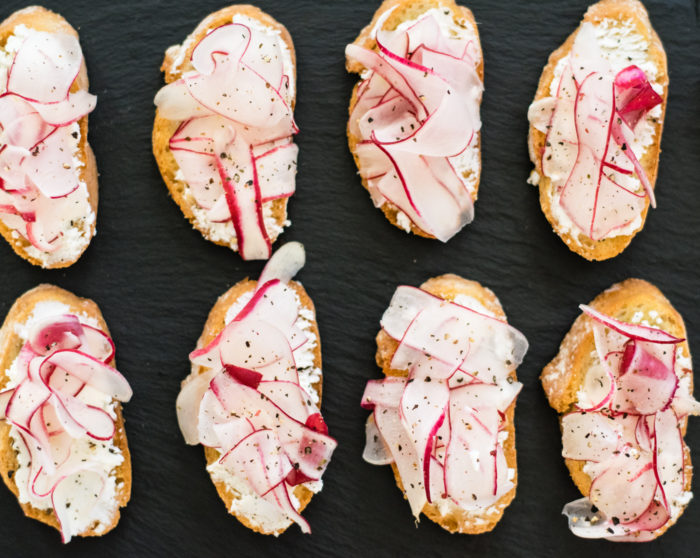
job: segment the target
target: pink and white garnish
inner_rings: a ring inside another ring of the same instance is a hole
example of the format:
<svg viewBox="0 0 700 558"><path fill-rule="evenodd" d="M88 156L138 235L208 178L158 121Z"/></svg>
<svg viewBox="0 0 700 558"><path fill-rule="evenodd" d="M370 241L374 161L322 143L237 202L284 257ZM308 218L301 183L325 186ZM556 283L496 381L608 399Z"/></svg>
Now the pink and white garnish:
<svg viewBox="0 0 700 558"><path fill-rule="evenodd" d="M115 352L113 342L102 330L91 326L74 313L47 317L34 324L12 368L12 386L0 392L0 418L11 426L11 436L15 444L20 444L28 460L28 474L17 470L14 476L16 482L26 478L26 486L19 487L21 497L41 509L52 508L60 524L63 542L67 542L97 521L103 521L101 507L116 506L114 502L104 503L104 488L110 480L110 472L91 449L101 445L116 454L120 450L112 443L115 433L115 401L127 402L131 397L132 391L126 379L112 366ZM106 406L96 406L95 400L107 400Z"/></svg>
<svg viewBox="0 0 700 558"><path fill-rule="evenodd" d="M328 435L327 428L313 397L300 383L300 375L295 358L309 339L299 325L300 307L298 296L288 282L304 263L304 250L302 244L291 242L279 249L267 264L252 296L211 343L190 353L193 372L183 384L177 403L178 422L186 442L192 445L200 444L218 449L219 462L230 475L246 483L250 492L262 501L256 504L257 516L251 519L266 531L278 533L293 521L307 534L311 529L299 511L299 505L293 493L295 486L320 480L338 443Z"/></svg>
<svg viewBox="0 0 700 558"><path fill-rule="evenodd" d="M274 200L290 197L294 192L298 149L291 137L298 132L292 113L293 94L290 90L291 68L285 67L281 38L240 23L232 23L214 29L195 46L190 59L194 70L187 72L178 80L162 88L154 98L161 117L180 122L169 143L170 150L207 225L225 224L233 246L237 248L243 259L268 259L271 253L271 243L265 221L265 207Z"/></svg>
<svg viewBox="0 0 700 558"><path fill-rule="evenodd" d="M61 202L81 187L86 188L80 177L80 162L75 157L79 137L75 123L95 109L96 97L84 90L70 91L82 68L82 53L78 39L71 35L27 30L12 58L5 73L0 71L0 115L0 219L41 253L52 253L62 245L66 220L74 219L74 209ZM83 212L91 211L90 206L85 202Z"/></svg>
<svg viewBox="0 0 700 558"><path fill-rule="evenodd" d="M656 91L641 68L633 64L616 72L600 50L593 24L586 23L581 26L561 74L556 95L536 101L530 108L529 118L534 127L546 134L546 144L541 154L541 167L544 175L551 179L554 190L554 201L582 234L596 241L615 235L619 231L638 222L648 200L652 208L656 206L652 185L640 161L644 147L638 144L639 123L647 118L653 108L663 103L663 98Z"/></svg>
<svg viewBox="0 0 700 558"><path fill-rule="evenodd" d="M404 213L416 227L445 243L474 218L473 202L464 169L455 167L460 156L470 159L469 172L479 175L479 156L472 157L468 152L476 148L481 125L479 109L483 88L477 69L482 57L476 32L465 27L456 35L442 28L436 14L429 12L407 27L388 32L381 27L394 10L388 10L375 25L377 50L371 50L352 44L346 47L347 60L362 64L367 70L357 90L357 100L349 120L349 133L360 140L356 148L361 176L366 180L374 204L378 207L390 203Z"/></svg>
<svg viewBox="0 0 700 558"><path fill-rule="evenodd" d="M368 462L379 465L395 463L413 514L417 520L425 504L446 501L466 511L485 510L514 487L503 448L506 411L514 402L522 386L512 375L527 351L528 343L523 335L504 321L466 306L444 300L418 288L399 286L381 321L382 329L399 344L391 362L391 369L408 370L406 377L391 376L368 382L362 401L363 407L374 412L367 421L367 443L363 457Z"/></svg>
<svg viewBox="0 0 700 558"><path fill-rule="evenodd" d="M584 392L579 394L578 409L562 417L563 456L570 459L585 461L584 471L593 479L588 497L566 504L563 512L569 519L569 526L573 533L583 538L605 538L615 541L644 541L654 538L653 533L678 515L690 496L685 490L685 448L681 429L688 414L700 414L700 405L689 392L688 385L680 379L693 371L681 369L678 361L683 341L660 329L622 322L582 304L582 311L591 318L596 350L604 376L584 385ZM588 389L589 384L597 387Z"/></svg>

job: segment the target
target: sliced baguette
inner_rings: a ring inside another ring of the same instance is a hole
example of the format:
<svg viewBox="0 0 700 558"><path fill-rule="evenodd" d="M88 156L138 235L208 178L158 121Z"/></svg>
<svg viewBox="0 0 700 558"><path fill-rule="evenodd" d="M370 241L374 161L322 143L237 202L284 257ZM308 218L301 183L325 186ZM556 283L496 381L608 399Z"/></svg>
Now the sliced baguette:
<svg viewBox="0 0 700 558"><path fill-rule="evenodd" d="M647 12L642 3L637 0L603 0L589 7L583 18L582 23L598 24L606 18L621 22L631 22L636 30L649 42L648 56L658 69L657 82L663 86L662 103L662 113L655 125L655 136L653 144L648 147L640 161L653 188L655 184L658 170L661 137L665 115L668 92L668 72L666 55L659 37L652 27ZM530 125L528 143L530 158L539 177L540 204L549 223L570 249L588 260L603 260L611 258L622 252L630 243L633 237L643 228L649 208L648 197L642 214L640 226L630 234L606 238L596 241L582 234L574 236L565 230L555 217L552 210L554 192L552 183L544 174L542 168L541 154L545 148L546 134ZM564 44L551 54L541 76L534 101L549 97L550 86L555 76L555 69L559 60L568 55L571 50L580 27L567 38Z"/></svg>
<svg viewBox="0 0 700 558"><path fill-rule="evenodd" d="M516 402L514 401L506 412L506 424L504 430L508 435L503 445L508 467L514 469L513 488L489 508L489 514L469 512L456 508L450 513L443 515L436 504L426 504L422 511L425 515L451 533L478 534L491 531L500 520L506 508L515 496L518 481L515 441L514 415ZM432 278L422 284L419 288L451 302L460 294L474 298L496 317L505 320L506 316L498 299L492 291L478 283L453 274L448 274ZM393 356L399 344L381 329L376 338L377 345L376 362L386 376L408 376L408 371L392 369L390 365ZM392 467L398 487L403 491L402 481L396 466L393 462ZM516 370L512 369L510 377L517 381Z"/></svg>
<svg viewBox="0 0 700 558"><path fill-rule="evenodd" d="M228 309L235 304L238 299L245 294L255 290L258 282L248 279L244 279L230 288L227 292L220 296L210 312L202 333L197 343L197 348L202 348L209 344L224 328L226 324L225 320ZM238 498L237 494L230 490L225 483L216 481L212 478L213 482L220 497L226 506L227 511L236 517L244 525L257 533L277 535L281 534L287 528L277 531L267 531L244 515L231 511L232 502ZM315 317L315 308L312 301L301 284L295 281L290 281L289 285L294 289L301 303L301 307L311 311ZM308 505L314 493L301 483L295 487L293 492L300 504L299 509L300 513ZM310 329L318 341L314 350L314 366L320 370L322 365L320 338L317 322L315 318ZM204 447L207 466L219 460L221 456L216 448ZM322 378L312 386L319 396L319 409L321 404ZM192 366L192 373L203 374L207 369L200 366Z"/></svg>
<svg viewBox="0 0 700 558"><path fill-rule="evenodd" d="M238 14L257 20L263 25L278 30L291 55L294 81L296 84L296 56L291 36L286 28L272 17L253 5L239 4L221 9L207 16L186 39L181 45L176 45L167 49L161 68L164 74L166 84L176 81L184 73L193 69L190 60L192 52L196 46L210 31L232 22L234 16ZM170 139L177 129L179 122L162 118L157 109L152 134L153 152L163 179L173 199L190 222L207 240L222 246L230 246L229 242L215 237L212 228L203 226L197 219L193 211L196 202L188 190L186 183L175 178L179 167L169 148ZM272 216L281 230L287 219L287 206L288 198L281 198L271 201ZM270 235L270 242L274 243L279 234ZM292 102L292 110L295 104L296 92L295 87L295 96ZM177 60L182 60L181 64L177 66Z"/></svg>
<svg viewBox="0 0 700 558"><path fill-rule="evenodd" d="M557 355L544 369L540 377L546 395L551 406L561 415L572 411L578 399L577 394L583 383L588 369L595 364L595 344L592 326L592 318L582 313L577 318L563 340ZM652 324L679 338L688 338L683 319L658 288L643 280L637 279L628 279L611 287L596 297L589 305L596 310L621 321L631 322L634 315L639 312L657 311L661 322ZM583 470L584 462L570 459L564 459L574 482L583 495L589 494L592 480ZM685 483L684 490L690 490L692 478L692 466L689 448L684 442L685 459L684 464ZM689 343L685 341L680 344L683 355L690 358ZM667 530L676 520L672 520L654 533L657 537ZM690 375L690 392L692 393L692 370L684 369L682 373ZM684 436L687 428L687 417L682 420L681 429Z"/></svg>
<svg viewBox="0 0 700 558"><path fill-rule="evenodd" d="M14 13L0 24L0 47L3 47L18 25L22 25L38 31L63 33L78 37L78 33L62 16L40 6L30 6ZM80 134L78 157L82 163L80 170L80 180L86 184L88 192L88 200L93 213L97 216L98 198L98 175L95 157L91 147L88 142L88 115L79 120ZM96 223L96 218L91 225L89 238L85 239L81 252L73 259L46 264L39 259L30 255L26 250L32 245L21 236L16 238L12 234L13 230L0 221L0 233L18 255L34 265L54 269L69 267L76 262L87 248L95 233ZM77 77L71 88L71 93L80 90L88 90L89 86L86 66L84 62Z"/></svg>
<svg viewBox="0 0 700 558"><path fill-rule="evenodd" d="M26 323L37 304L47 301L60 302L70 307L70 311L78 315L83 314L96 320L102 330L109 336L109 330L97 304L91 300L78 297L70 292L49 284L42 284L19 297L11 307L0 330L0 390L8 383L7 372L17 356L23 344L20 336L16 333L15 326ZM91 528L79 534L83 537L101 536L115 528L119 521L120 515L119 508L126 506L131 496L132 473L131 462L120 402L115 401L116 417L114 443L122 453L124 460L116 470L118 507L110 525L98 531ZM10 427L6 421L0 421L0 473L5 483L15 496L19 496L19 490L14 480L14 472L18 469L17 455L12 446L10 435ZM60 531L60 526L53 510L42 510L27 503L20 504L26 516L40 521L55 528ZM114 360L111 365L116 366Z"/></svg>
<svg viewBox="0 0 700 558"><path fill-rule="evenodd" d="M372 32L378 21L386 11L394 9L392 13L384 23L383 29L394 30L403 22L415 19L430 9L442 7L448 8L453 12L455 24L466 20L473 29L478 43L479 52L481 51L478 30L474 16L470 9L459 5L453 0L384 0L370 22L360 33L353 43L371 50L377 50L376 40L372 36ZM381 209L389 221L395 226L403 230L403 226L398 223L397 216L399 211L398 207L387 201L382 205ZM479 152L479 161L477 169L471 171L477 174L474 191L472 195L473 201L477 199L481 170L481 131L477 135L477 144ZM348 123L347 134L349 148L359 170L360 162L355 148L361 139L350 133L350 128ZM346 68L348 72L360 74L366 69L358 62L346 62ZM349 107L349 115L352 116L357 100L358 89L361 81L357 82L353 89ZM410 222L410 231L414 234L428 238L435 238L414 225ZM476 71L483 83L484 77L483 56ZM361 178L363 187L369 191L367 179ZM468 177L473 173L466 173L464 178Z"/></svg>

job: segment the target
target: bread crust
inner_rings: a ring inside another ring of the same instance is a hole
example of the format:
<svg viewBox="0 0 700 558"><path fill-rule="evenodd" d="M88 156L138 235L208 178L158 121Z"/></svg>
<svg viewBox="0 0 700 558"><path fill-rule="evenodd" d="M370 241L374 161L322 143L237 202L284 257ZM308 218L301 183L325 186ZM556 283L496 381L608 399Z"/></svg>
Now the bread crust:
<svg viewBox="0 0 700 558"><path fill-rule="evenodd" d="M197 342L197 348L202 348L208 345L224 329L226 314L229 308L243 295L255 290L258 282L245 278L220 296L210 312L202 333ZM244 525L255 532L268 535L279 535L289 527L275 531L265 531L259 526L254 524L245 516L231 511L231 506L236 497L227 487L225 483L215 481L212 476L212 481L228 512L233 515ZM302 308L312 311L315 318L315 308L313 302L299 282L290 281L289 285L293 288L299 298ZM313 497L314 493L302 484L294 487L293 492L300 503L299 512L303 511ZM321 341L317 322L314 317L311 327L311 332L316 336L317 344L314 350L314 367L322 370ZM220 459L221 455L215 448L203 447L208 466ZM313 385L319 396L319 409L321 404L322 388L322 374L320 380ZM206 372L207 368L199 366L192 369L193 373L200 374Z"/></svg>
<svg viewBox="0 0 700 558"><path fill-rule="evenodd" d="M436 504L426 503L422 511L427 517L451 533L478 534L491 531L500 520L506 508L515 497L518 478L515 438L514 416L516 400L506 410L506 421L504 430L509 434L503 445L508 467L515 471L513 488L490 507L496 512L487 516L482 514L457 509L452 513L442 516ZM453 274L445 274L428 280L419 287L425 291L449 301L453 301L460 294L469 296L477 300L498 318L505 320L506 315L496 295L489 289L474 281L468 280ZM386 376L408 376L408 371L392 369L390 365L393 356L398 347L398 342L390 337L384 330L380 330L376 337L377 347L376 362ZM393 462L391 465L397 485L405 493L397 466ZM516 370L512 369L510 376L513 380L517 380Z"/></svg>
<svg viewBox="0 0 700 558"><path fill-rule="evenodd" d="M473 26L479 51L482 50L476 21L470 9L459 5L453 0L384 0L370 22L360 33L353 44L372 50L377 50L376 40L371 37L372 30L384 13L390 10L394 10L384 23L383 29L392 30L399 26L402 22L414 19L432 8L445 7L452 9L455 23L465 20ZM406 230L399 224L397 219L399 208L387 200L380 208L388 220L399 229ZM360 167L360 161L356 151L357 144L362 140L350 133L350 120L349 119L347 129L348 144L358 170ZM471 195L473 203L477 200L481 171L481 130L477 134L477 143L479 158L479 162L474 190ZM349 106L350 119L357 103L360 80L353 88L352 94ZM360 74L365 68L357 62L346 61L346 68L348 72ZM434 239L434 235L428 234L410 221L410 232L416 235ZM484 62L482 57L477 68L477 73L483 84L484 78ZM369 191L368 181L361 177L362 186Z"/></svg>
<svg viewBox="0 0 700 558"><path fill-rule="evenodd" d="M0 24L0 46L4 46L7 40L13 33L16 26L23 25L38 31L66 33L79 39L77 31L60 15L40 6L31 6L15 12ZM79 169L80 180L86 184L88 192L88 201L93 212L97 217L98 199L98 174L95 156L88 142L88 114L79 120L80 136L77 156L83 164ZM27 249L31 244L22 237L16 238L12 236L13 230L0 221L0 233L10 245L16 254L34 265L50 269L56 269L69 267L76 262L87 248L95 234L96 224L96 218L90 229L90 236L80 253L72 260L66 260L45 265L38 259L28 254ZM77 77L70 90L72 92L90 89L85 61L83 57L83 62Z"/></svg>
<svg viewBox="0 0 700 558"><path fill-rule="evenodd" d="M19 353L23 344L19 336L15 331L15 326L26 322L33 312L35 305L45 301L56 301L66 304L73 313L86 315L96 320L103 332L110 336L109 330L98 306L92 300L78 297L70 292L49 284L42 284L28 291L18 298L10 309L0 330L0 389L4 388L9 379L6 373ZM120 509L130 501L132 478L131 459L125 430L121 403L116 401L115 410L116 414L114 444L121 450L124 460L116 470L118 507L111 524L98 533L93 527L81 533L81 537L101 536L115 528L120 520ZM17 455L11 445L10 426L6 421L0 421L0 475L13 494L18 498L19 490L14 480L14 472L18 469ZM20 504L26 516L40 521L60 531L60 525L53 510L41 510L28 503ZM110 366L116 367L115 359Z"/></svg>
<svg viewBox="0 0 700 558"><path fill-rule="evenodd" d="M233 17L238 14L257 20L262 24L278 30L291 55L293 76L296 84L296 55L291 36L285 26L278 22L274 18L253 5L240 4L229 6L212 13L202 20L181 45L187 45L183 62L179 68L175 67L175 55L172 49L167 49L161 68L167 85L181 78L183 73L193 69L189 60L193 50L199 42L203 38L212 30L232 22ZM221 246L230 246L228 242L213 237L210 229L200 226L195 217L192 207L194 200L188 201L186 183L175 178L179 167L169 147L169 141L180 123L161 117L157 108L152 133L153 153L164 181L172 198L192 225L196 229L209 241ZM280 198L270 202L272 216L279 227L283 227L287 217L288 198ZM270 235L270 242L274 243L280 234ZM294 109L296 97L296 88L291 107Z"/></svg>
<svg viewBox="0 0 700 558"><path fill-rule="evenodd" d="M653 189L657 178L660 151L660 145L665 116L669 81L666 54L660 39L651 25L648 14L642 3L637 0L602 0L588 8L579 27L572 33L560 47L551 54L543 70L533 102L550 96L549 92L557 63L571 51L576 37L583 23L597 24L604 19L611 19L619 21L631 21L638 32L650 42L649 57L658 69L657 80L663 87L661 116L656 123L654 143L648 147L640 161ZM644 226L649 207L648 197L641 215L641 225L629 235L623 235L594 241L583 234L573 235L562 230L552 211L553 186L550 179L543 175L541 155L545 147L546 135L530 124L528 143L530 158L540 178L539 184L540 204L549 223L571 250L588 260L603 260L611 258L622 252L630 243L632 239Z"/></svg>
<svg viewBox="0 0 700 558"><path fill-rule="evenodd" d="M564 338L557 355L543 370L540 377L546 395L550 404L560 415L560 424L563 415L574 410L578 398L577 393L585 379L586 372L595 362L595 344L592 326L593 319L582 313L576 319ZM631 278L612 286L597 296L589 305L596 310L621 321L630 322L636 312L653 310L657 311L662 322L658 327L677 337L687 339L687 333L682 317L658 288L644 280ZM589 495L592 479L583 471L584 461L565 459L565 463L576 486L584 496ZM684 463L685 491L691 490L692 468L690 450L683 440L685 458ZM691 357L687 340L679 344L685 357ZM654 532L654 538L661 536L677 519ZM681 420L681 431L684 436L687 428L687 416ZM692 394L692 370L683 369L685 373L690 373L690 389Z"/></svg>

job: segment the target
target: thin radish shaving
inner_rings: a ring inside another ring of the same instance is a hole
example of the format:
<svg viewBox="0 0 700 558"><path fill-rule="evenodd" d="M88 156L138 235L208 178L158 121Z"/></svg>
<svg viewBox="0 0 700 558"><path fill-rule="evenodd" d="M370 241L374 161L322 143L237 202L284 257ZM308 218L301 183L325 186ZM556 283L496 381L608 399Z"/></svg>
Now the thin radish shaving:
<svg viewBox="0 0 700 558"><path fill-rule="evenodd" d="M593 330L596 352L601 361L590 368L578 396L580 410L561 417L563 456L568 459L585 462L584 470L592 480L590 491L586 498L567 504L563 513L569 517L569 526L574 534L586 538L607 538L614 541L641 541L653 539L656 531L678 517L684 505L685 475L685 447L682 435L682 416L688 411L698 413L700 407L690 394L679 390L681 375L692 371L677 371L676 354L684 340L660 329L620 321L585 305L580 305ZM593 405L581 404L589 401L598 401Z"/></svg>
<svg viewBox="0 0 700 558"><path fill-rule="evenodd" d="M596 241L616 235L622 229L636 224L647 205L656 206L653 187L639 159L644 155L636 137L638 124L649 117L650 111L664 102L663 97L656 92L643 70L636 66L629 66L616 73L600 49L592 23L584 23L579 30L560 77L556 94L535 103L530 107L529 118L533 126L547 135L542 155L542 171L554 184L554 200L582 234Z"/></svg>
<svg viewBox="0 0 700 558"><path fill-rule="evenodd" d="M186 443L216 448L221 454L216 466L248 485L251 495L260 499L256 504L271 509L269 514L298 524L303 532L309 532L309 526L299 513L297 500L289 495L296 485L304 485L313 490L312 482L319 481L329 462L337 443L328 434L328 429L308 388L301 385L295 354L308 340L299 323L301 301L289 282L304 264L304 249L300 243L288 243L271 257L248 301L234 314L227 316L227 325L207 346L198 348L189 355L194 371L183 384L177 403L178 420Z"/></svg>
<svg viewBox="0 0 700 558"><path fill-rule="evenodd" d="M387 31L380 29L391 14L389 9L375 25L377 51L351 44L346 47L346 58L367 68L357 92L357 101L350 116L349 132L360 140L356 150L361 174L366 181L376 207L390 203L404 213L417 228L445 242L472 220L474 213L470 179L452 165L451 159L478 145L478 135L481 125L479 110L483 85L477 71L481 58L476 37L468 43L474 48L468 48L463 36L470 36L474 33L465 26L457 37L442 31L433 13L424 14L410 28ZM479 175L478 163L467 170L472 174Z"/></svg>
<svg viewBox="0 0 700 558"><path fill-rule="evenodd" d="M55 251L61 246L63 221L70 218L64 203L51 201L64 199L78 189L82 183L80 170L74 159L79 137L71 126L95 109L96 98L84 90L70 91L82 66L82 52L77 38L71 35L30 30L13 56L0 99L0 218L36 249L47 254Z"/></svg>
<svg viewBox="0 0 700 558"><path fill-rule="evenodd" d="M101 520L100 505L113 506L112 501L102 502L104 486L113 466L97 461L85 447L96 448L95 440L111 445L115 432L115 401L129 401L132 391L125 378L110 365L114 357L114 346L109 336L94 326L85 323L75 314L57 314L38 321L31 326L24 344L13 366L12 386L0 393L0 418L11 426L11 435L27 450L29 474L16 475L28 482L20 491L29 495L30 502L39 505L50 504L59 522L64 543ZM108 401L102 407L92 403L96 401Z"/></svg>
<svg viewBox="0 0 700 558"><path fill-rule="evenodd" d="M160 90L154 99L160 116L180 123L169 141L169 146L195 204L205 212L207 222L224 224L232 246L237 248L243 259L268 259L271 253L271 242L263 209L272 201L290 197L295 191L296 162L298 149L292 142L292 136L298 132L292 113L292 96L287 89L289 78L285 73L280 37L272 39L258 30L239 23L233 23L218 27L206 35L193 49L191 59L193 69Z"/></svg>
<svg viewBox="0 0 700 558"><path fill-rule="evenodd" d="M366 428L365 460L374 464L394 463L398 470L413 514L417 519L425 505L445 500L467 511L487 509L513 488L500 432L506 427L507 411L513 404L522 386L512 376L513 370L521 362L528 345L523 336L503 321L461 305L449 302L419 289L400 286L382 320L382 327L398 344L390 368L407 370L407 376L389 376L382 380L369 380L362 399L362 406L373 411Z"/></svg>

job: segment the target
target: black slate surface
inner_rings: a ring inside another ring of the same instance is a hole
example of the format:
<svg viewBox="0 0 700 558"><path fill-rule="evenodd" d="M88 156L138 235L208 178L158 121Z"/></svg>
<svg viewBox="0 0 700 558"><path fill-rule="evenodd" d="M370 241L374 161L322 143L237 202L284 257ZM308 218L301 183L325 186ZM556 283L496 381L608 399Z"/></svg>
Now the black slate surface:
<svg viewBox="0 0 700 558"><path fill-rule="evenodd" d="M19 259L5 243L0 243L0 315L4 315L16 297L40 282L51 282L98 301L116 340L118 364L136 392L124 411L133 459L133 497L117 529L101 539L76 540L64 548L56 531L24 517L10 492L0 486L0 553L3 557L56 556L269 556L273 557L392 556L588 557L694 556L700 543L700 501L692 502L678 524L657 541L634 546L578 539L569 533L560 507L578 496L561 459L557 421L540 388L538 376L578 313L577 307L614 282L633 276L656 283L685 316L692 349L700 355L700 311L697 294L700 151L700 44L697 3L690 1L648 1L647 6L668 53L671 83L657 194L659 205L629 249L612 261L591 264L569 251L549 227L539 208L536 190L525 183L531 167L526 153L527 110L546 58L577 25L587 5L585 0L542 0L527 2L471 0L485 51L486 91L482 110L484 166L475 222L446 245L410 236L389 225L360 186L345 141L347 102L355 79L344 72L344 47L369 20L380 2L364 0L261 0L258 5L287 26L294 39L299 65L297 121L301 129L298 190L290 204L291 228L281 238L305 243L309 263L299 276L317 305L325 363L323 412L339 446L325 477L325 489L304 512L315 533L304 537L295 526L278 539L253 534L226 513L205 471L201 448L184 446L173 410L181 379L188 373L187 357L217 296L243 277L259 275L263 262L245 263L227 249L211 245L189 226L167 194L150 151L153 95L163 85L159 68L165 48L182 40L206 14L223 6L219 2L69 0L47 2L78 28L98 106L90 118L90 137L101 171L98 234L81 260L66 271L42 271ZM450 535L426 519L417 528L388 468L373 467L361 461L366 413L358 405L366 380L380 375L373 358L378 321L398 283L416 284L445 271L458 273L491 287L501 299L511 323L526 333L532 347L518 373L525 386L517 404L516 423L520 483L516 498L493 533L477 536ZM700 460L700 424L691 418L687 440ZM0 18L25 5L19 0L3 0Z"/></svg>

